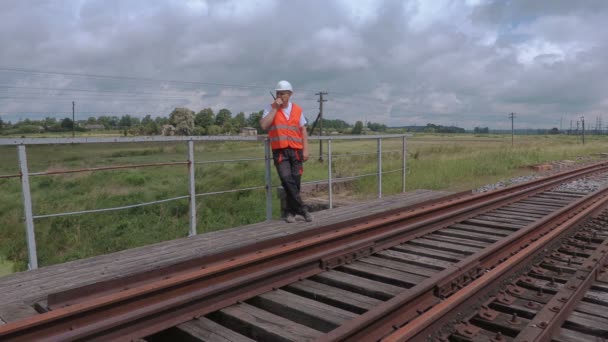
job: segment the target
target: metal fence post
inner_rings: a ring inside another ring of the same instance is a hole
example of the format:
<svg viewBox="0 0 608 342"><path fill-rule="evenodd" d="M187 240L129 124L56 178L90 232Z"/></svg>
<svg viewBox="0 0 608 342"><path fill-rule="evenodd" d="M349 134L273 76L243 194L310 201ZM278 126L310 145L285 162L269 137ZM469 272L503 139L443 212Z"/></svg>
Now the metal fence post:
<svg viewBox="0 0 608 342"><path fill-rule="evenodd" d="M32 270L38 268L37 252L33 218L33 214L29 178L29 174L27 162L27 158L25 145L17 145L20 167L23 199L25 219L27 243L29 258L29 269Z"/></svg>
<svg viewBox="0 0 608 342"><path fill-rule="evenodd" d="M329 208L332 209L333 207L333 199L332 178L332 141L330 138L328 141L328 150L327 148L328 154L328 184L329 204Z"/></svg>
<svg viewBox="0 0 608 342"><path fill-rule="evenodd" d="M269 139L264 139L265 153L265 169L266 191L266 220L268 221L272 220L272 190L271 167L271 160L272 156L270 147L270 143Z"/></svg>
<svg viewBox="0 0 608 342"><path fill-rule="evenodd" d="M407 155L406 142L406 138L407 137L403 136L403 141L402 154L403 152L402 159L403 166L402 175L402 192L406 193L406 159Z"/></svg>
<svg viewBox="0 0 608 342"><path fill-rule="evenodd" d="M378 198L382 198L382 139L378 137L377 141L377 145L378 163Z"/></svg>
<svg viewBox="0 0 608 342"><path fill-rule="evenodd" d="M190 227L189 236L193 236L197 234L197 223L196 202L195 197L196 193L195 186L195 175L194 152L194 143L192 140L188 140L188 158L189 180L190 206Z"/></svg>

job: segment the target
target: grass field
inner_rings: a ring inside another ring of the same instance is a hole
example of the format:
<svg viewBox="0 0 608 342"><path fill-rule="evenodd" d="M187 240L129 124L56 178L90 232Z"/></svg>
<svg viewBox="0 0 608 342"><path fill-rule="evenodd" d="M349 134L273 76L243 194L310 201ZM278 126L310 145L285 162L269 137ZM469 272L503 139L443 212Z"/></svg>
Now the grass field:
<svg viewBox="0 0 608 342"><path fill-rule="evenodd" d="M510 136L429 135L408 138L408 158L407 189L466 190L499 180L532 172L523 166L547 161L569 159L605 152L606 137L589 136L584 146L575 136L516 136L516 145L511 147ZM116 251L188 235L188 200L177 201L112 212L39 219L35 221L39 263L43 266ZM31 188L34 213L38 215L121 206L187 195L188 189L188 174L185 165L155 167L31 177ZM129 143L125 144L103 144L31 146L27 148L30 172L36 172L171 161L182 162L186 160L186 143ZM200 142L195 144L195 160L203 163L196 166L196 192L202 193L260 186L264 185L264 160L229 162L224 160L264 157L262 142ZM265 190L249 190L243 192L197 197L198 233L263 221L265 217ZM20 183L18 178L0 179L0 273L27 269L27 258ZM331 144L334 156L332 166L334 178L355 176L377 172L376 140L343 141L338 139ZM383 140L383 172L401 169L401 138ZM318 142L311 141L311 161L306 163L303 181L327 180L327 156L324 163L317 162L319 150ZM360 200L377 197L377 176L369 176L353 182L349 194ZM18 174L16 147L0 147L0 175ZM401 192L402 174L398 171L383 175L383 195ZM279 200L273 195L274 216L279 217ZM274 169L272 169L273 185L280 185Z"/></svg>

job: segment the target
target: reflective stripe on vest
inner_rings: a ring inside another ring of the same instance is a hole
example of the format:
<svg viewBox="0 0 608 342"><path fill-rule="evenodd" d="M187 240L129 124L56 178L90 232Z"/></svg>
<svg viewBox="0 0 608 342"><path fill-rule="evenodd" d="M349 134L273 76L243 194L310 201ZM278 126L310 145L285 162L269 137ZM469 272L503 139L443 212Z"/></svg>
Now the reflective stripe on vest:
<svg viewBox="0 0 608 342"><path fill-rule="evenodd" d="M278 110L270 127L269 128L268 134L272 149L281 149L286 148L303 149L303 138L300 126L300 121L302 110L298 105L292 102L292 109L288 121L281 108Z"/></svg>

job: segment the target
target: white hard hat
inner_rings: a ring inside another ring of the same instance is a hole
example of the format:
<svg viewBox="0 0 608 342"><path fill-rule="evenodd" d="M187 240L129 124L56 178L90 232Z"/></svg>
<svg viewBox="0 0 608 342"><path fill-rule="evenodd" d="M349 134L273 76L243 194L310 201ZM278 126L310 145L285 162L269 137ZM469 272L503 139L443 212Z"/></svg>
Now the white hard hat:
<svg viewBox="0 0 608 342"><path fill-rule="evenodd" d="M278 91L289 91L293 92L292 86L289 82L285 80L282 80L278 82L275 90Z"/></svg>

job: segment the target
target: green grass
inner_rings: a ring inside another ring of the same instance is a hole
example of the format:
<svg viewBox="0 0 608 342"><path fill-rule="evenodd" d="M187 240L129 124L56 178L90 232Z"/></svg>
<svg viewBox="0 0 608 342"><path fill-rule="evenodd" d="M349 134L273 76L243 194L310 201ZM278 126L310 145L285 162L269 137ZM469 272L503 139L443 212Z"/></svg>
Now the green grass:
<svg viewBox="0 0 608 342"><path fill-rule="evenodd" d="M429 135L408 138L408 157L407 190L426 189L458 191L473 188L502 179L532 172L523 166L554 160L571 159L583 155L591 155L605 151L606 138L590 136L584 146L574 137L560 136L534 136L516 137L516 147L511 147L510 136L463 136ZM41 219L35 219L39 264L44 266L187 236L189 204L187 199L119 211ZM34 213L38 215L122 206L186 195L188 191L188 175L186 165L175 165L30 177ZM29 169L34 172L165 162L185 162L187 152L185 143L126 143L122 144L27 146ZM201 193L264 186L265 173L263 160L231 162L210 162L246 158L263 158L264 150L261 142L197 142L195 146L195 161L208 163L196 164L196 192ZM197 221L199 233L263 221L265 217L265 191L261 189L218 195L197 197ZM20 185L19 178L0 179L0 261L0 272L24 270L28 264ZM337 140L332 143L334 179L377 172L376 140L343 141ZM384 139L382 168L385 172L401 169L402 139ZM311 140L311 160L305 164L304 182L327 179L327 161L318 163L319 143ZM353 181L352 196L362 200L377 197L377 177L373 175ZM18 174L16 147L0 147L0 175ZM383 195L399 193L402 188L402 173L398 171L383 175ZM274 218L279 216L279 203L273 191ZM279 182L273 167L272 172L273 185L278 186Z"/></svg>

